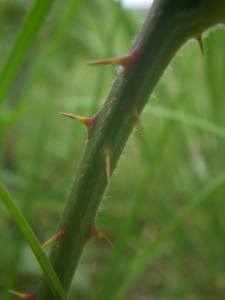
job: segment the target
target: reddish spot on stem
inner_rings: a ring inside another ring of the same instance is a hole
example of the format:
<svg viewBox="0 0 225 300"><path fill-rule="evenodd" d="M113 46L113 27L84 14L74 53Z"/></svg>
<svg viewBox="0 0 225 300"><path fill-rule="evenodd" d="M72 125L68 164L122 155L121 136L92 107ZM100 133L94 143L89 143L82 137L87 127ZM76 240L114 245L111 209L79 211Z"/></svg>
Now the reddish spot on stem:
<svg viewBox="0 0 225 300"><path fill-rule="evenodd" d="M128 55L124 56L124 59L122 64L124 68L124 76L127 77L133 72L135 68L140 57L140 49L141 48L137 47L133 49Z"/></svg>

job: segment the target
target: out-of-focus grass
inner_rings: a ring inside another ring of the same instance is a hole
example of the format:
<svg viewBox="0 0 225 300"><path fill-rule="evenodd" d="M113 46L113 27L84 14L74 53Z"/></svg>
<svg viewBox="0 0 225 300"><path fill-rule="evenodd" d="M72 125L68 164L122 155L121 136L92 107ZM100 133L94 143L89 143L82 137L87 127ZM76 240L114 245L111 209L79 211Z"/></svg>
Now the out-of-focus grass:
<svg viewBox="0 0 225 300"><path fill-rule="evenodd" d="M23 233L33 252L43 272L54 295L54 298L60 300L66 300L67 298L64 290L50 262L46 256L41 246L34 233L27 222L22 213L3 184L0 181L0 197L5 206L13 217L13 219Z"/></svg>
<svg viewBox="0 0 225 300"><path fill-rule="evenodd" d="M225 86L223 80L225 73L225 59L224 55L225 27L217 27L206 34L204 39L205 59L194 40L187 43L173 60L156 89L141 117L144 130L143 138L137 130L132 135L116 170L97 217L97 225L115 243L115 250L111 249L100 240L92 240L85 249L70 292L71 298L88 299L222 299L225 292L225 244L224 239L225 223L224 214L225 208L224 159L225 133L224 102ZM10 190L41 243L53 235L85 145L86 135L85 129L78 124L59 115L59 111L89 116L97 113L107 95L116 72L112 67L90 67L84 63L89 60L121 55L128 51L134 38L140 27L145 13L136 13L122 10L118 1L83 1L77 8L74 1L66 3L56 2L42 29L5 104L1 109L1 162L0 177ZM0 207L0 297L12 299L6 290L11 288L29 292L36 291L41 272L30 254L30 250L5 210ZM0 40L2 45L1 56L4 60L12 44L16 29L21 22L27 10L28 1L19 3L1 1L1 23ZM70 11L74 7L74 16Z"/></svg>

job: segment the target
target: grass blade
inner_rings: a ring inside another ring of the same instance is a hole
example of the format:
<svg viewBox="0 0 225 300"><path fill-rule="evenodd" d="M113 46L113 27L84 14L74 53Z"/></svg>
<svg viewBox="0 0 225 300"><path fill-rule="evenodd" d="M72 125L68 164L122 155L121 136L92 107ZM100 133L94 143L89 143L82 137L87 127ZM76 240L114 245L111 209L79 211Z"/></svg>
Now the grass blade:
<svg viewBox="0 0 225 300"><path fill-rule="evenodd" d="M117 300L124 299L125 294L134 283L144 271L145 269L154 258L161 253L162 248L165 247L165 244L168 240L175 232L180 226L200 204L204 202L211 195L223 184L225 183L225 172L222 172L216 177L200 191L194 196L190 199L189 203L185 206L183 210L170 221L168 225L159 237L154 243L149 245L142 254L141 256L136 256L131 262L127 271L127 277L112 298L113 300Z"/></svg>
<svg viewBox="0 0 225 300"><path fill-rule="evenodd" d="M4 97L6 96L14 82L19 71L36 36L37 33L53 2L53 0L36 0L33 5L24 22L21 29L18 34L10 53L9 54L0 76L0 105L4 101Z"/></svg>
<svg viewBox="0 0 225 300"><path fill-rule="evenodd" d="M14 220L17 224L26 237L27 240L32 250L44 273L50 287L54 295L56 300L66 300L66 296L64 291L58 278L56 275L54 270L46 256L39 243L32 230L24 217L20 211L16 204L3 184L0 181L0 196L3 202L11 214Z"/></svg>
<svg viewBox="0 0 225 300"><path fill-rule="evenodd" d="M149 104L146 109L147 113L151 114L155 116L158 116L172 120L188 124L199 128L200 129L207 131L213 134L218 137L225 138L225 128L220 125L218 125L215 123L207 120L203 118L192 115L174 110L170 108L166 108L158 105L151 105Z"/></svg>

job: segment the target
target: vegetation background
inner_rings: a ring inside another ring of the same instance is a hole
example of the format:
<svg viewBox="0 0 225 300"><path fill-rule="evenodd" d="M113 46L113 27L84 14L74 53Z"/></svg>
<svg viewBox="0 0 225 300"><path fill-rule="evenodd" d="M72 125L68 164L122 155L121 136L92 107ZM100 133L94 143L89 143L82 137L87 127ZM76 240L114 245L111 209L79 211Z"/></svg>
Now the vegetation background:
<svg viewBox="0 0 225 300"><path fill-rule="evenodd" d="M224 159L225 139L225 83L225 58L224 54L225 36L225 26L218 26L205 34L203 42L205 51L204 59L195 40L190 41L182 47L167 70L149 101L141 117L144 133L144 137L137 131L133 132L108 189L97 217L97 227L108 236L115 246L114 251L100 239L89 242L83 254L70 291L69 299L111 300L186 299L224 299L225 289L225 163ZM124 10L120 1L91 0L81 1L66 1L55 1L49 15L44 22L10 93L0 109L0 178L9 189L41 243L53 236L70 187L85 146L87 135L86 130L79 124L58 114L59 111L90 117L98 112L105 99L117 72L114 67L92 67L85 65L88 60L120 56L128 52L147 12ZM15 298L7 290L13 289L28 293L37 290L41 271L27 243L5 208L0 205L0 299L9 300ZM2 68L22 23L32 3L27 0L0 0L0 68Z"/></svg>

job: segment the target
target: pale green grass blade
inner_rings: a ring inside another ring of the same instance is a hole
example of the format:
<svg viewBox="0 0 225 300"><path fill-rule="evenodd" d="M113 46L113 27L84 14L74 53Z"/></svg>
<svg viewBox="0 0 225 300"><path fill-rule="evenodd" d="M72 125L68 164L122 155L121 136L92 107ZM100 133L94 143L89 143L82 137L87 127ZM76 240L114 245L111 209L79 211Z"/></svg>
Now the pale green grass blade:
<svg viewBox="0 0 225 300"><path fill-rule="evenodd" d="M170 288L166 290L160 291L155 295L148 296L143 300L149 300L170 299L174 299L175 295L181 297L198 286L210 280L216 279L214 278L218 276L218 274L223 273L223 267L219 267L221 268L217 268L209 269L207 273L199 276L195 276L184 280L175 286L173 286Z"/></svg>
<svg viewBox="0 0 225 300"><path fill-rule="evenodd" d="M22 65L32 44L41 25L44 19L49 11L52 4L54 0L36 0L27 16L17 37L7 59L2 71L0 75L0 105L4 101L4 97L6 96L15 80Z"/></svg>
<svg viewBox="0 0 225 300"><path fill-rule="evenodd" d="M64 291L58 278L55 273L55 272L45 254L33 232L26 220L22 214L14 201L3 184L0 182L0 195L3 202L11 214L14 220L17 224L26 237L27 240L43 271L51 289L56 299L61 300L66 300L66 296Z"/></svg>
<svg viewBox="0 0 225 300"><path fill-rule="evenodd" d="M135 222L137 219L143 204L145 200L145 195L147 191L149 184L148 180L147 180L149 176L150 170L139 180L140 188L134 195L131 199L131 211L128 218L124 222L124 223L119 225L118 228L119 237L114 250L112 254L112 258L108 264L106 273L103 278L103 285L104 289L97 298L100 300L111 299L112 292L115 287L115 283L119 277L120 273L123 268L122 264L117 262L121 262L121 258L123 255L127 245L127 241L131 234L134 229Z"/></svg>
<svg viewBox="0 0 225 300"><path fill-rule="evenodd" d="M40 77L42 75L43 71L51 60L51 56L53 56L58 49L66 35L71 24L71 23L75 17L78 10L83 0L71 0L61 18L60 23L54 36L51 41L50 45L47 47L42 56L35 68L33 72L31 73L29 81L20 98L17 105L14 110L13 116L17 117L18 114L23 114L23 110L26 109L27 105L25 103L29 98L31 90L37 81ZM52 110L52 102L49 106Z"/></svg>
<svg viewBox="0 0 225 300"><path fill-rule="evenodd" d="M146 112L160 117L166 118L184 123L191 125L192 125L201 129L209 132L215 135L220 137L225 138L225 128L212 122L208 121L205 119L188 114L182 112L176 111L172 109L160 106L152 105L149 104L146 108Z"/></svg>
<svg viewBox="0 0 225 300"><path fill-rule="evenodd" d="M135 256L134 258L127 267L127 275L123 282L117 291L112 297L113 300L118 300L123 299L129 289L144 271L145 269L157 255L159 255L168 240L179 228L184 221L194 212L196 208L200 205L206 200L220 187L225 183L225 172L222 172L209 183L199 192L194 196L190 200L184 209L170 221L166 229L162 233L155 241L154 243L149 245L143 252L141 256Z"/></svg>

